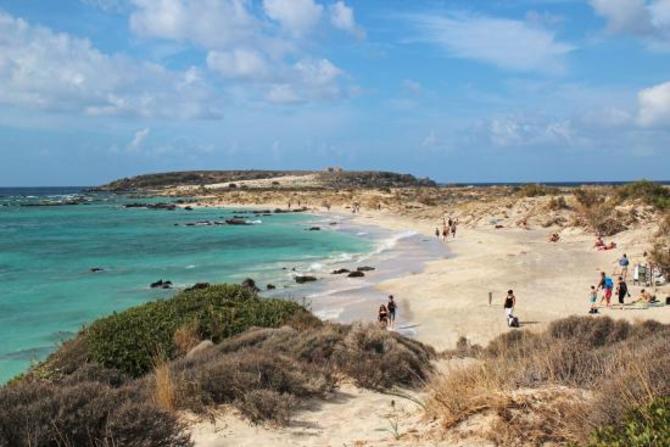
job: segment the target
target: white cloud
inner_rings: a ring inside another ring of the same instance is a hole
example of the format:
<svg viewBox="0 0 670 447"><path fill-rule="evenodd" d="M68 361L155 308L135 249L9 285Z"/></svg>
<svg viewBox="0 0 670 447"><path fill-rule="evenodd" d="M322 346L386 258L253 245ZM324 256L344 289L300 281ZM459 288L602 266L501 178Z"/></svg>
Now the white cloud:
<svg viewBox="0 0 670 447"><path fill-rule="evenodd" d="M294 64L284 76L284 81L272 85L267 95L267 99L271 102L284 104L304 102L312 100L331 100L341 98L344 94L339 82L343 73L339 68L326 59L315 60L311 59L303 59Z"/></svg>
<svg viewBox="0 0 670 447"><path fill-rule="evenodd" d="M312 0L263 0L263 8L268 17L278 22L285 29L290 33L297 36L303 35L312 29L320 20L324 9L322 5L316 3Z"/></svg>
<svg viewBox="0 0 670 447"><path fill-rule="evenodd" d="M666 82L646 89L641 90L638 95L638 105L639 107L637 120L640 125L644 127L663 126L670 126L670 82Z"/></svg>
<svg viewBox="0 0 670 447"><path fill-rule="evenodd" d="M131 0L136 9L130 16L130 26L132 31L142 36L168 39L183 42L190 42L211 49L222 49L244 42L253 41L258 32L260 25L258 21L248 9L248 1L242 0Z"/></svg>
<svg viewBox="0 0 670 447"><path fill-rule="evenodd" d="M670 50L670 0L590 0L589 2L596 13L607 21L607 30L612 33L625 33L644 38L652 49L661 50Z"/></svg>
<svg viewBox="0 0 670 447"><path fill-rule="evenodd" d="M159 65L139 61L119 55L108 55L95 48L89 41L63 33L56 33L47 28L33 25L4 13L0 14L0 103L37 109L69 111L97 115L125 115L149 117L192 118L214 117L217 113L213 106L211 92L195 68L183 72L171 71Z"/></svg>
<svg viewBox="0 0 670 447"><path fill-rule="evenodd" d="M269 69L264 56L255 50L239 49L225 52L215 51L211 51L207 56L207 66L212 70L228 78L253 79L261 79L267 76Z"/></svg>
<svg viewBox="0 0 670 447"><path fill-rule="evenodd" d="M564 70L564 57L574 49L571 45L557 41L553 32L543 27L522 21L462 13L447 13L442 15L430 14L413 15L408 18L419 31L419 39L441 46L452 57L474 60L495 65L508 70L521 71L559 72Z"/></svg>
<svg viewBox="0 0 670 447"><path fill-rule="evenodd" d="M365 34L364 30L358 26L356 22L353 8L349 7L344 1L339 0L329 7L330 17L331 22L334 27L354 35L359 38L364 38Z"/></svg>
<svg viewBox="0 0 670 447"><path fill-rule="evenodd" d="M489 133L492 143L497 146L504 147L512 147L546 145L555 145L560 144L571 145L573 141L573 129L570 120L544 120L539 118L519 117L508 117L492 119L489 124Z"/></svg>
<svg viewBox="0 0 670 447"><path fill-rule="evenodd" d="M130 151L136 151L141 148L144 142L149 135L151 129L145 128L135 132L133 138L126 148Z"/></svg>

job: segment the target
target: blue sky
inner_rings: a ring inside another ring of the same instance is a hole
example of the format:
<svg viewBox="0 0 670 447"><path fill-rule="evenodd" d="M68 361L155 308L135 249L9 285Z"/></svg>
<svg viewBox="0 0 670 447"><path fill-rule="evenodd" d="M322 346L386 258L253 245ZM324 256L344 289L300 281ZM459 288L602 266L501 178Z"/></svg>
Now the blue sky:
<svg viewBox="0 0 670 447"><path fill-rule="evenodd" d="M670 179L670 0L133 0L0 0L0 185L91 185L134 174L172 170L261 168L318 169L335 165L351 169L381 169L412 173L445 182Z"/></svg>

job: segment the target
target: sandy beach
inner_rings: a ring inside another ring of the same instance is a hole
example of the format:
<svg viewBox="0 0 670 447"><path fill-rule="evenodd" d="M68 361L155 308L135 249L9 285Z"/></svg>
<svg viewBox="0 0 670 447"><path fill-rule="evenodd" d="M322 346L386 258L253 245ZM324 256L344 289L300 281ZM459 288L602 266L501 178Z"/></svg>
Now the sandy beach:
<svg viewBox="0 0 670 447"><path fill-rule="evenodd" d="M593 247L594 237L591 232L576 227L523 229L514 224L516 217L511 212L509 217L497 220L499 229L481 220L459 225L456 237L446 241L444 255L424 263L421 270L401 273L377 282L372 274L369 280L375 282L373 290L359 289L354 294L368 293L367 299L351 300L349 312L337 313L348 316L334 321L352 322L352 312L359 313L359 321L374 321L376 306L383 302L386 295L393 294L399 304L400 327L411 327L411 336L440 350L454 349L459 338L465 337L472 343L484 345L499 335L510 331L503 313L503 302L507 289L513 289L518 301L514 312L519 318L523 329L542 331L553 321L573 315L587 315L590 304L588 298L590 286L597 284L601 270L612 276L617 271L617 259L626 252L632 265L643 260L643 253L650 248L649 237L656 229L655 223L647 223L617 234L613 239L617 244L616 250L598 251ZM312 446L321 445L468 445L494 445L485 441L477 441L471 437L461 442L435 435L435 424L426 419L421 407L409 400L346 386L328 402L322 402L307 410L298 412L295 423L279 430L266 426L254 426L236 416L234 412L224 412L213 425L208 422L195 425L193 434L198 446L247 445L251 444ZM409 231L418 232L422 240L435 240L434 229L442 220L419 212L399 213L395 210L364 209L354 215L347 207L332 207L330 214L352 216L353 225L377 226L397 234ZM642 309L628 307L622 309L615 305L611 308L602 307L599 314L631 321L651 319L670 324L670 310L667 306ZM397 429L404 434L401 442L393 437L390 420L402 413ZM667 286L656 288L655 293L663 303L670 292ZM628 282L633 299L639 294L641 287L633 284L631 273ZM560 233L560 242L548 242L548 236L556 231ZM276 202L253 205L261 207L282 206ZM448 367L448 363L440 362L437 369ZM425 396L420 392L416 396L420 401ZM347 292L340 297L346 301Z"/></svg>

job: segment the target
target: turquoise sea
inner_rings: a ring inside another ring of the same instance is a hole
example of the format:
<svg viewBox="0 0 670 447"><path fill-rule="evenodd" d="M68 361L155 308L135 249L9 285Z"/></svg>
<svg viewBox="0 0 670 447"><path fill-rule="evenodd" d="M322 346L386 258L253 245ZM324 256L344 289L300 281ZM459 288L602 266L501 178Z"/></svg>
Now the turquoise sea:
<svg viewBox="0 0 670 447"><path fill-rule="evenodd" d="M0 365L0 383L27 369L31 363L43 359L63 340L73 336L83 325L97 318L153 299L171 296L175 291L151 289L149 284L160 279L172 281L177 289L199 282L239 282L248 277L254 278L262 289L268 282L278 286L276 293L298 298L304 292L291 279L291 269L308 270L309 265L329 259L342 259L372 250L375 242L353 232L337 231L321 221L322 231L306 231L318 217L299 213L264 216L244 215L255 225L185 226L198 221L220 221L239 214L235 210L219 209L169 210L122 207L129 202L155 202L159 199L138 199L102 194L81 193L81 188L0 188ZM30 206L47 202L56 204L75 198L85 198L85 204L58 206ZM104 269L96 273L90 271L93 267Z"/></svg>

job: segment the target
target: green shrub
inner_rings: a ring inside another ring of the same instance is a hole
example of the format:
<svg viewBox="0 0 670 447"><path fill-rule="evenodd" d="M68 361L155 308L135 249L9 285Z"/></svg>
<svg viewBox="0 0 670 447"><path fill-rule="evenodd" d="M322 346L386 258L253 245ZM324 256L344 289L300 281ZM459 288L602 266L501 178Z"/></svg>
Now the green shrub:
<svg viewBox="0 0 670 447"><path fill-rule="evenodd" d="M623 420L619 423L596 431L588 445L590 447L664 447L670 445L670 398L662 397L654 400L648 405L641 407L629 412Z"/></svg>
<svg viewBox="0 0 670 447"><path fill-rule="evenodd" d="M526 184L518 189L516 192L522 197L533 197L549 195L555 194L559 191L555 188L549 187L539 184Z"/></svg>
<svg viewBox="0 0 670 447"><path fill-rule="evenodd" d="M171 299L148 303L96 321L85 331L92 360L109 368L114 368L137 378L151 369L153 360L158 354L173 358L179 353L174 341L174 333L186 323L195 321L200 339L210 339L217 343L226 338L240 333L253 326L266 327L279 327L298 314L307 312L304 308L293 302L274 299L263 299L247 288L231 285L218 285L179 293Z"/></svg>
<svg viewBox="0 0 670 447"><path fill-rule="evenodd" d="M618 192L619 197L623 200L629 199L633 200L638 199L660 210L666 210L670 209L670 189L658 183L645 180L642 180L637 182L631 183L620 188Z"/></svg>

